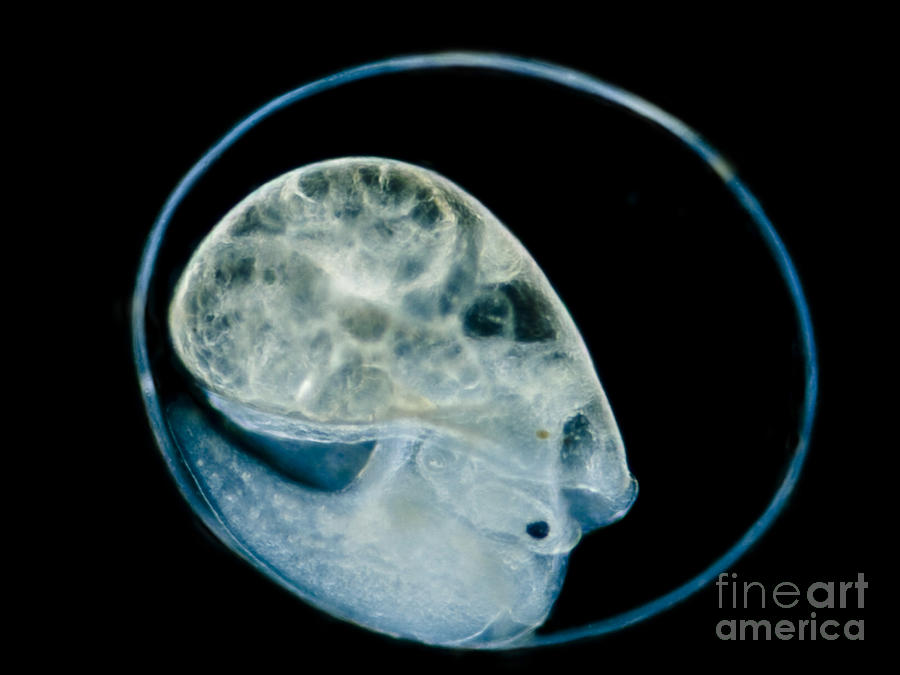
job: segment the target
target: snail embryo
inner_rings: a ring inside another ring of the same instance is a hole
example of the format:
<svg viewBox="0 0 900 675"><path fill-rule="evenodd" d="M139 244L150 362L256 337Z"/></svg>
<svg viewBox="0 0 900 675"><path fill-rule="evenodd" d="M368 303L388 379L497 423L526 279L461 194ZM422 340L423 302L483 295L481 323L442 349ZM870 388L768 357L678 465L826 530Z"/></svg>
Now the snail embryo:
<svg viewBox="0 0 900 675"><path fill-rule="evenodd" d="M231 539L228 543L280 583L325 612L381 632L438 645L493 646L527 638L546 619L562 585L568 555L584 534L622 518L636 497L636 483L627 466L622 438L584 343L567 310L529 253L487 208L460 187L435 172L397 160L349 156L300 167L263 185L230 210L194 251L175 288L167 319L172 345L198 397L183 397L169 407L169 423L190 473Z"/></svg>

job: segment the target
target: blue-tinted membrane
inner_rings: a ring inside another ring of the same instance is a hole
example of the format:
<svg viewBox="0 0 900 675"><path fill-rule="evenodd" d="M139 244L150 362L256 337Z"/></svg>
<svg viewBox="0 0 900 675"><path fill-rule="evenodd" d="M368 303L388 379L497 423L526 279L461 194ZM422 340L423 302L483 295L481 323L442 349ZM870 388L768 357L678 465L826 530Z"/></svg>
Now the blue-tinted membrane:
<svg viewBox="0 0 900 675"><path fill-rule="evenodd" d="M502 55L475 53L445 53L392 58L348 69L299 87L267 103L240 122L223 137L191 168L168 198L151 231L140 262L132 308L133 351L139 382L151 427L168 466L184 495L208 527L251 563L295 592L294 587L232 535L209 505L174 441L158 396L150 365L146 326L149 290L159 250L176 210L200 178L237 141L259 123L280 110L320 93L355 82L395 73L456 68L468 68L495 71L554 83L616 104L644 118L675 136L713 170L750 218L776 264L792 302L804 369L804 386L795 444L782 480L765 509L739 540L701 571L671 591L630 610L584 625L531 636L527 641L495 648L523 648L558 644L614 632L665 611L710 583L718 574L730 568L768 530L785 505L798 480L807 455L817 401L818 371L816 348L809 309L795 267L777 232L754 196L721 157L710 145L684 123L643 99L583 73L552 64ZM309 467L285 467L285 471L309 472ZM204 414L188 404L187 415ZM362 461L364 449L349 459Z"/></svg>

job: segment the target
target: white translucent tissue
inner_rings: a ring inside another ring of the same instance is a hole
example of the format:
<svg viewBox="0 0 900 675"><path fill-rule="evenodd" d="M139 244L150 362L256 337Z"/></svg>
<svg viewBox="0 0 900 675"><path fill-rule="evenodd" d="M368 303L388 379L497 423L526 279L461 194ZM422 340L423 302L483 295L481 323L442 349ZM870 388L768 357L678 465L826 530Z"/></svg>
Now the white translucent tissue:
<svg viewBox="0 0 900 675"><path fill-rule="evenodd" d="M617 426L582 339L559 298L526 250L485 207L452 182L426 169L392 160L365 157L336 159L299 168L263 185L231 210L196 249L178 283L169 314L170 333L179 359L225 424L216 431L201 424L194 409L174 410L179 443L207 500L246 555L308 601L333 614L380 631L439 645L490 646L522 638L544 621L560 589L568 554L584 532L617 520L629 509L636 492Z"/></svg>

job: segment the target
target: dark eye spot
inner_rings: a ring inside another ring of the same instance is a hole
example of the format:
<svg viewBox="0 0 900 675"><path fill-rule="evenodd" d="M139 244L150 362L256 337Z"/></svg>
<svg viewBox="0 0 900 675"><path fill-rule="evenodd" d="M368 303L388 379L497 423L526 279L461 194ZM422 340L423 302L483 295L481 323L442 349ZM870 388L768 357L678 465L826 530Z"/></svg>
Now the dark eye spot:
<svg viewBox="0 0 900 675"><path fill-rule="evenodd" d="M550 528L546 521L536 521L526 525L526 532L532 537L538 539L543 539L549 534Z"/></svg>

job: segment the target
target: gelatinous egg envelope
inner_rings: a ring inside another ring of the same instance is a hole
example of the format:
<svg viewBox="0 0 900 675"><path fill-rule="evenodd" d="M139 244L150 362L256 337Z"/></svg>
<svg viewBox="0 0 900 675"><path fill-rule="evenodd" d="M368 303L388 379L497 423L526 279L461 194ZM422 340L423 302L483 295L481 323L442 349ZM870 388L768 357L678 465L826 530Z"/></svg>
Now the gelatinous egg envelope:
<svg viewBox="0 0 900 675"><path fill-rule="evenodd" d="M634 500L637 485L627 468L622 440L582 339L559 298L527 251L482 204L445 178L423 168L388 159L362 157L330 160L291 171L262 186L231 210L196 249L176 287L169 314L170 338L183 365L224 425L203 424L197 408L183 403L170 409L171 425L191 472L214 512L247 557L308 601L333 614L380 631L439 645L491 646L521 638L543 623L560 589L568 555L583 533L621 518Z"/></svg>

